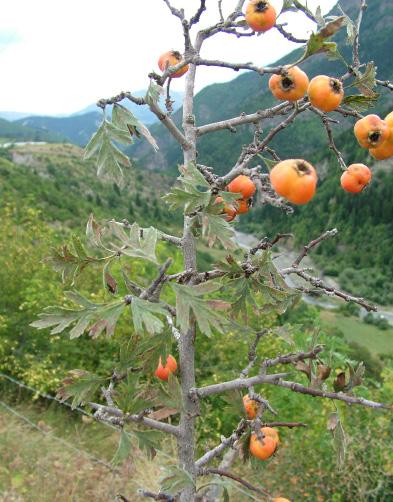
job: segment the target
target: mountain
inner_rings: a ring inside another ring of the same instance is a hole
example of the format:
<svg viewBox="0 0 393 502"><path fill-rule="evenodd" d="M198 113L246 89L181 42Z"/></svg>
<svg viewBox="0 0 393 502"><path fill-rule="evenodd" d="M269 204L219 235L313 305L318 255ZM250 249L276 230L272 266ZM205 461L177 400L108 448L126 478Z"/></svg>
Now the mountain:
<svg viewBox="0 0 393 502"><path fill-rule="evenodd" d="M37 116L27 117L13 122L13 124L20 125L38 130L52 132L56 133L71 143L76 145L83 146L88 142L91 136L96 130L102 119L102 114L97 109L97 111L74 116L64 117Z"/></svg>
<svg viewBox="0 0 393 502"><path fill-rule="evenodd" d="M393 304L393 181L393 160L376 163L357 143L352 130L353 120L345 120L339 115L340 126L333 125L335 140L347 163L364 162L373 169L374 176L373 183L364 193L353 196L342 191L339 185L341 171L335 157L328 147L326 133L319 119L308 112L278 136L272 144L281 158L306 158L318 168L320 182L316 196L307 206L297 207L290 218L275 207L255 207L239 221L240 228L260 236L273 236L279 232L290 232L295 235L297 245L307 242L329 228L338 227L339 236L320 245L314 254L316 261L326 274L336 277L343 288L351 293L363 296L380 304ZM195 101L196 124L204 124L248 113L271 106L274 102L267 85L268 76L261 77L248 71L230 82L208 86L197 94ZM378 69L378 77L384 80L393 79L393 53L390 49L393 38L391 27L393 20L393 3L389 0L369 2L362 24L360 57L364 61L374 61ZM237 128L237 132L222 131L203 136L198 144L198 159L201 164L213 166L218 173L225 173L236 161L243 145L251 142L254 129L252 125ZM160 123L150 128L160 147L160 151L155 156L141 141L130 147L130 153L142 165L149 168L163 168L175 174L177 164L182 161L180 149ZM323 54L311 57L301 65L310 77L319 74L341 75L344 71L341 62L328 60ZM393 93L381 88L381 99L374 112L384 115L393 108ZM346 30L341 30L335 37L343 56L349 61L351 48L345 44ZM353 19L359 7L359 0L349 0L341 5ZM303 49L299 49L273 65L299 60ZM181 124L181 109L174 116L176 123ZM265 120L262 124L265 135L271 124ZM350 94L355 92L349 87L345 93Z"/></svg>
<svg viewBox="0 0 393 502"><path fill-rule="evenodd" d="M194 112L196 117L196 123L200 125L237 116L243 112L248 113L271 106L275 102L268 88L268 75L260 76L252 72L247 72L232 81L208 86L196 95ZM393 77L393 52L389 49L393 39L391 25L393 18L393 3L388 0L381 0L377 2L370 2L362 24L361 43L361 59L365 61L373 60L378 68L378 76L382 79L389 79ZM254 129L252 125L238 128L236 134L226 130L201 137L198 146L198 157L202 164L214 166L217 172L224 173L233 165L241 150L242 145L251 142ZM308 154L326 145L326 136L320 121L312 112L306 112L295 124L278 136L273 145L277 148L282 158ZM140 141L130 148L129 152L132 157L137 159L147 168L163 168L169 166L173 169L181 160L181 153L177 144L160 123L150 128L160 147L159 155L155 155ZM323 54L310 57L300 66L311 77L320 74L342 75L346 68L338 61L329 61ZM344 57L349 61L351 56L351 47L345 44L346 30L342 29L335 38ZM348 0L341 5L351 17L355 17L359 7L359 0ZM304 49L300 48L278 61L271 64L275 65L284 64L298 60ZM377 111L393 103L393 93L384 92L382 102ZM181 123L181 109L172 116L177 124ZM341 128L350 126L351 121L343 121ZM265 120L263 124L264 129L269 128L269 123ZM352 93L353 89L348 89L346 93ZM333 14L338 14L338 10L333 10Z"/></svg>
<svg viewBox="0 0 393 502"><path fill-rule="evenodd" d="M5 121L0 121L0 137L8 138L12 140L21 141L43 141L54 142L65 141L80 146L85 146L97 128L102 119L102 114L95 104L93 104L80 111L68 116L24 116L11 122ZM128 108L142 123L147 124L157 121L157 117L145 106L139 106L126 100L122 104ZM178 109L182 101L182 93L178 92L173 92L170 97L175 101L174 105L174 111ZM135 93L138 97L145 95L146 91L139 91ZM108 106L108 112L110 112L112 107ZM12 117L14 112L6 112L11 114ZM161 100L163 106L164 96Z"/></svg>
<svg viewBox="0 0 393 502"><path fill-rule="evenodd" d="M30 113L19 112L7 111L0 111L0 118L10 121L12 121L24 118L33 115Z"/></svg>
<svg viewBox="0 0 393 502"><path fill-rule="evenodd" d="M42 141L47 142L62 142L66 139L62 134L25 124L11 122L0 118L0 138L5 140L5 142L24 141L34 141L38 142Z"/></svg>

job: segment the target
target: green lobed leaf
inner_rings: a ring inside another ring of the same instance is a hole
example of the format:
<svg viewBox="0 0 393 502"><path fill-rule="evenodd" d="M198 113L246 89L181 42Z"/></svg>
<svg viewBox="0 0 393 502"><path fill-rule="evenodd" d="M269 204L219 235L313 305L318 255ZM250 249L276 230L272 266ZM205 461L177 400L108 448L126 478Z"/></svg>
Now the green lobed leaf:
<svg viewBox="0 0 393 502"><path fill-rule="evenodd" d="M172 188L171 192L164 196L163 199L168 203L170 208L174 210L184 208L184 213L190 213L208 206L210 204L212 197L210 190L210 185L199 171L194 163L190 163L186 166L179 166L180 175L177 179L179 185Z"/></svg>
<svg viewBox="0 0 393 502"><path fill-rule="evenodd" d="M127 432L122 428L120 435L119 443L118 448L112 460L112 464L116 465L121 463L125 461L129 456L131 452L132 448L132 444L129 436Z"/></svg>
<svg viewBox="0 0 393 502"><path fill-rule="evenodd" d="M94 156L100 148L103 140L106 134L106 122L104 119L103 121L98 129L92 136L85 148L84 153L84 160L88 159Z"/></svg>
<svg viewBox="0 0 393 502"><path fill-rule="evenodd" d="M376 92L373 96L357 95L349 95L344 98L343 104L352 109L356 111L362 112L367 110L375 106L380 95Z"/></svg>
<svg viewBox="0 0 393 502"><path fill-rule="evenodd" d="M226 221L225 216L212 214L203 212L200 216L202 225L202 230L203 236L207 238L209 247L212 247L217 239L225 249L233 249L237 248L237 244L234 242L233 238L235 234L232 226Z"/></svg>
<svg viewBox="0 0 393 502"><path fill-rule="evenodd" d="M101 377L82 370L73 370L69 372L69 376L64 379L62 387L58 391L56 397L64 401L73 396L72 404L71 405L73 409L81 404L91 400L101 386L105 383L106 379L105 377Z"/></svg>
<svg viewBox="0 0 393 502"><path fill-rule="evenodd" d="M211 293L220 289L221 285L214 283L206 283L198 286L191 286L176 284L171 285L176 294L176 308L177 316L176 318L177 324L183 332L187 331L190 326L190 322L191 314L193 314L201 332L209 336L212 334L212 327L222 333L228 321L210 307L208 300L201 298L204 294Z"/></svg>
<svg viewBox="0 0 393 502"><path fill-rule="evenodd" d="M71 291L65 293L70 300L82 307L82 309L75 310L61 307L47 307L44 312L38 315L39 319L29 325L39 329L52 328L50 334L57 334L62 332L73 324L75 325L70 331L70 339L80 337L85 331L89 330L89 335L96 339L104 330L108 336L113 336L116 324L125 307L125 302L121 300L107 304L96 304L91 302L76 292Z"/></svg>
<svg viewBox="0 0 393 502"><path fill-rule="evenodd" d="M346 450L347 442L345 432L341 421L338 412L334 412L330 414L328 419L327 428L332 434L334 439L334 443L337 455L337 460L339 467L344 466L345 462Z"/></svg>
<svg viewBox="0 0 393 502"><path fill-rule="evenodd" d="M164 327L162 320L156 315L167 316L168 312L160 303L154 303L141 299L137 297L133 297L131 304L131 308L133 317L133 321L136 333L140 333L145 329L150 334L161 333Z"/></svg>
<svg viewBox="0 0 393 502"><path fill-rule="evenodd" d="M134 430L133 433L137 439L139 448L146 453L149 460L153 460L156 455L156 449L159 445L159 444L162 439L162 435L159 431L151 430L146 430L140 431Z"/></svg>
<svg viewBox="0 0 393 502"><path fill-rule="evenodd" d="M160 479L160 489L162 492L172 494L170 495L175 495L186 488L195 485L190 475L184 470L177 466L173 466L168 468L166 473L164 477Z"/></svg>
<svg viewBox="0 0 393 502"><path fill-rule="evenodd" d="M157 104L161 96L164 93L164 89L153 81L154 80L150 80L150 83L147 91L145 97L145 101L146 101L148 105Z"/></svg>
<svg viewBox="0 0 393 502"><path fill-rule="evenodd" d="M112 248L117 251L120 251L124 255L136 258L142 258L157 264L156 249L158 236L158 232L154 227L142 228L136 223L131 225L127 234L122 224L112 220L109 225L113 235L120 241L120 245L112 244Z"/></svg>
<svg viewBox="0 0 393 502"><path fill-rule="evenodd" d="M73 235L71 245L64 245L57 249L52 249L52 254L44 260L55 270L55 271L61 273L62 281L65 283L69 283L73 286L78 276L82 273L85 268L91 264L96 264L104 260L89 256L88 255L79 237Z"/></svg>

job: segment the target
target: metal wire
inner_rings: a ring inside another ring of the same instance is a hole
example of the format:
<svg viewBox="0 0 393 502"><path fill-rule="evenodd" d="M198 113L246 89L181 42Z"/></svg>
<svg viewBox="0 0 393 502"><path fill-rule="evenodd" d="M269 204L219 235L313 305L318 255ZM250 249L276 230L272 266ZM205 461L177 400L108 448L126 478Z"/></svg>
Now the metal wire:
<svg viewBox="0 0 393 502"><path fill-rule="evenodd" d="M76 452L80 454L84 455L94 462L100 464L104 466L111 471L114 472L119 471L109 464L102 460L87 452L76 447L67 441L55 435L51 431L47 431L13 408L7 404L0 400L0 405L12 414L22 420L33 428L37 430L46 436L48 436L57 441Z"/></svg>

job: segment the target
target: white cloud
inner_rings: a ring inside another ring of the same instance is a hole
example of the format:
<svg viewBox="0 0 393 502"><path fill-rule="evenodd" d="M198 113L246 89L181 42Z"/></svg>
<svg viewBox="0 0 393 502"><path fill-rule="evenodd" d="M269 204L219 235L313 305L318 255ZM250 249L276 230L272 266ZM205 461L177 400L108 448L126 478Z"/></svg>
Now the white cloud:
<svg viewBox="0 0 393 502"><path fill-rule="evenodd" d="M171 48L182 48L183 39L179 21L171 16L162 0L141 1L137 0L56 0L3 0L0 22L0 65L2 77L0 83L0 110L24 111L46 114L71 113L102 97L110 96L122 90L137 90L146 87L148 83L147 74L155 68L159 54ZM221 34L207 42L202 52L204 56L238 62L251 61L261 65L269 64L291 50L294 45L287 41L275 29L262 36L238 39L229 35ZM197 90L209 84L234 78L237 74L227 69L200 68L197 78ZM307 34L313 27L311 22L303 15L284 14L289 30L299 36ZM203 25L212 24L218 20L217 0L211 0L207 3L209 10L203 16ZM172 1L178 7L186 5L186 13L191 15L199 4L199 0ZM223 5L226 12L235 4L235 0L224 0ZM334 4L336 0L324 0L325 13ZM172 86L179 91L184 84L184 79L179 79ZM319 4L318 0L307 0L311 10ZM271 0L278 8L283 0Z"/></svg>

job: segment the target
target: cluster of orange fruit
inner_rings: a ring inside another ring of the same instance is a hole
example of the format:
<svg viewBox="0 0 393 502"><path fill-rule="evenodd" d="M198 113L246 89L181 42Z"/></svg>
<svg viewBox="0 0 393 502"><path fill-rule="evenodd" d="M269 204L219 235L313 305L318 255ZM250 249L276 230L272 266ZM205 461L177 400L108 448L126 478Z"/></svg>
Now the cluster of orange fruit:
<svg viewBox="0 0 393 502"><path fill-rule="evenodd" d="M266 460L273 456L279 445L280 441L278 431L271 427L262 427L260 431L263 438L259 437L257 433L253 432L250 437L249 449L251 454L255 457L261 460ZM253 421L256 417L260 406L258 402L250 398L248 394L243 397L243 404L248 419ZM273 502L290 502L288 499L280 497L273 499Z"/></svg>
<svg viewBox="0 0 393 502"><path fill-rule="evenodd" d="M233 205L224 203L224 213L227 215L226 218L227 221L231 221L239 214L243 214L248 212L250 207L251 202L251 198L254 194L256 190L256 186L250 178L244 175L239 175L233 180L229 183L227 187L227 191L234 193L239 193L243 196L237 200ZM216 204L223 203L223 198L219 196L215 201Z"/></svg>
<svg viewBox="0 0 393 502"><path fill-rule="evenodd" d="M368 115L357 121L354 127L354 133L360 145L365 148L369 149L370 154L377 160L384 160L393 156L393 112L390 112L385 118L384 120L375 114Z"/></svg>
<svg viewBox="0 0 393 502"><path fill-rule="evenodd" d="M269 88L276 99L294 102L308 95L308 99L313 106L324 112L331 112L338 108L344 99L344 91L342 83L339 79L324 75L319 75L310 80L305 72L297 66L285 66L281 73L272 75L269 81ZM317 185L317 174L315 168L308 162L302 159L289 159L278 163L270 172L271 185L278 194L294 204L305 204L311 200L315 193ZM376 115L369 115L359 120L355 125L354 131L357 139L362 146L369 149L371 155L378 160L382 160L393 157L393 111L383 120ZM255 192L255 185L247 176L241 175L234 179L227 187L227 191L243 194L241 198L233 204L224 203L224 210L227 221L231 221L239 214L247 213L251 206L251 198ZM250 28L258 32L266 32L274 26L276 21L276 12L273 6L266 0L250 0L246 9L245 20ZM349 166L341 176L341 186L346 192L356 193L360 192L370 183L372 175L370 169L363 164L357 163ZM170 66L175 66L183 61L181 53L174 51L168 51L160 56L158 63L159 68L164 71ZM190 66L186 65L176 72L171 74L172 79L180 77L187 72ZM215 202L220 204L224 202L222 197L217 197Z"/></svg>
<svg viewBox="0 0 393 502"><path fill-rule="evenodd" d="M159 358L159 362L154 374L156 377L164 381L168 381L169 375L177 371L177 362L175 358L171 355L168 355L166 361L166 362L163 366L161 355Z"/></svg>

